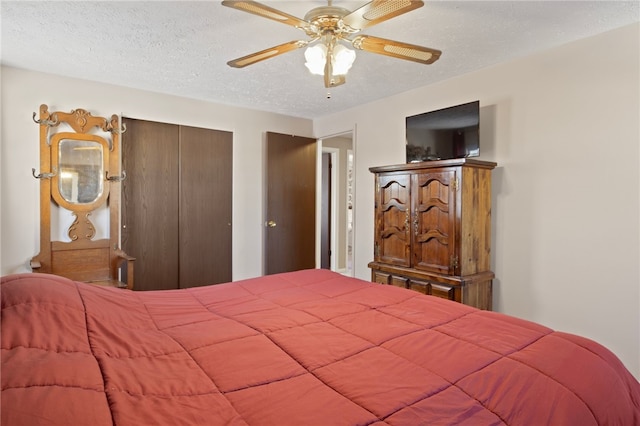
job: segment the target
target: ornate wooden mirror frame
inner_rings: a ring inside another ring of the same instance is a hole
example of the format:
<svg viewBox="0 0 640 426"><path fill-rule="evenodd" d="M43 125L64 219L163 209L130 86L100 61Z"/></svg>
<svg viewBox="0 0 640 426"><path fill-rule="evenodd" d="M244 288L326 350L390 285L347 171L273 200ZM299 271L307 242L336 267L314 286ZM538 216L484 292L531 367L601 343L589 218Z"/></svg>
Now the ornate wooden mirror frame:
<svg viewBox="0 0 640 426"><path fill-rule="evenodd" d="M51 114L45 104L40 106L39 120L34 119L40 126L40 171L38 175L32 170L33 176L40 180L40 253L31 259L31 267L34 272L50 273L76 280L133 289L133 258L125 254L120 248L120 212L121 182L126 175L120 171L120 137L119 116L112 115L110 121L102 117L93 117L87 110L77 109L67 113L58 111ZM67 230L68 241L59 240L52 233L52 209L65 209L75 218ZM95 239L96 227L90 218L93 212L106 205L108 212L108 238ZM73 132L63 131L70 127ZM100 129L105 136L99 135Z"/></svg>

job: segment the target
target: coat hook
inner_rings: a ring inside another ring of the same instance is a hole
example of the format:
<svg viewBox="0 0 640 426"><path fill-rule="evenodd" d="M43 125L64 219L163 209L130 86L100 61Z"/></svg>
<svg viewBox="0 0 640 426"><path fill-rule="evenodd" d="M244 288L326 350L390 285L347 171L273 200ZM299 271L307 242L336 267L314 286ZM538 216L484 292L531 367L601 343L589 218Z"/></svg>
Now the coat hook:
<svg viewBox="0 0 640 426"><path fill-rule="evenodd" d="M57 119L57 117L53 116L55 120L46 119L42 119L42 120L34 118L36 117L36 112L33 112L32 118L34 122L41 125L54 126L58 125L59 123Z"/></svg>
<svg viewBox="0 0 640 426"><path fill-rule="evenodd" d="M113 134L122 134L126 132L126 126L124 122L116 115L112 115L110 120L106 126L103 130L108 130Z"/></svg>
<svg viewBox="0 0 640 426"><path fill-rule="evenodd" d="M54 166L52 173L41 173L37 175L35 173L35 168L32 168L32 174L34 178L39 179L49 179L57 175L57 170Z"/></svg>
<svg viewBox="0 0 640 426"><path fill-rule="evenodd" d="M122 175L120 176L109 176L109 172L107 170L105 173L105 178L107 181L116 182L120 182L126 179L126 172L124 171L122 171Z"/></svg>

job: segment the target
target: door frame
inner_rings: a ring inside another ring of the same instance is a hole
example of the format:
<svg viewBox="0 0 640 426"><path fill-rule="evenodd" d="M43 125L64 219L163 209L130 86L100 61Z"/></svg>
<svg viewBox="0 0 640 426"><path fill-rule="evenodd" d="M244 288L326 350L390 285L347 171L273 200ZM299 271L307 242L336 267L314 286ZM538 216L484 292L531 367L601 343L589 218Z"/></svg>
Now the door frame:
<svg viewBox="0 0 640 426"><path fill-rule="evenodd" d="M320 225L316 227L316 266L321 265L321 257L322 209L322 174L323 170L322 163L322 154L329 154L331 163L330 175L330 213L329 217L330 225L330 269L336 271L337 243L338 238L337 231L337 225L338 190L337 186L338 182L337 174L340 166L339 159L339 148L323 147L320 139L319 142L320 150L317 182L319 182L318 189L316 195L316 223Z"/></svg>
<svg viewBox="0 0 640 426"><path fill-rule="evenodd" d="M331 248L332 252L331 261L331 269L336 271L337 250L336 250L338 226L336 226L337 220L337 199L339 191L337 190L338 180L336 176L338 168L337 158L339 152L338 148L323 147L323 140L339 137L350 137L351 141L351 152L353 156L352 175L352 215L353 219L352 228L352 237L351 246L352 252L350 269L347 261L346 271L337 271L349 276L355 276L356 252L355 247L356 225L355 219L356 215L355 197L356 191L356 143L357 137L356 126L354 125L353 129L342 131L317 138L317 167L316 210L316 264L319 268L321 264L320 257L321 218L322 210L321 202L322 188L322 152L335 152L336 161L332 170L332 208L331 219L332 223ZM346 247L343 249L348 250L349 242L347 237Z"/></svg>

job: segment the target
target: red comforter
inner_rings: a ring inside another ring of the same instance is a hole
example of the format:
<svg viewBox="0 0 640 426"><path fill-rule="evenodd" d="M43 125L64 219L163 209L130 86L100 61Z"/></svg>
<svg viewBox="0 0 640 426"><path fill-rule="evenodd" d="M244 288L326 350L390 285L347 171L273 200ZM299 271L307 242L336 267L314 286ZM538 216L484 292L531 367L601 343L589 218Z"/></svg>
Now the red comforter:
<svg viewBox="0 0 640 426"><path fill-rule="evenodd" d="M640 385L611 352L592 341L515 318L389 286L373 284L322 270L309 270L205 287L172 291L138 292L93 286L50 275L34 274L15 275L2 278L2 425L181 425L369 425L465 424L470 425L640 425Z"/></svg>

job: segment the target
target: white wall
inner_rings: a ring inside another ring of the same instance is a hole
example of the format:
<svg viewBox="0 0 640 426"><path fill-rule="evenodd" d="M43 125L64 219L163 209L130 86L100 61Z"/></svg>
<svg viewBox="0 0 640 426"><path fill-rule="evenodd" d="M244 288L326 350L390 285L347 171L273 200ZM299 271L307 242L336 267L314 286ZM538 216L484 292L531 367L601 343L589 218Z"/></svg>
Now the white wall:
<svg viewBox="0 0 640 426"><path fill-rule="evenodd" d="M640 377L640 174L640 113L639 24L630 26L516 61L504 64L315 120L314 133L319 137L355 127L356 171L356 276L367 279L371 276L366 263L373 258L373 177L368 167L405 162L404 118L408 116L478 99L481 105L481 159L496 161L498 166L493 175L493 231L494 309L597 340L615 352L636 377Z"/></svg>
<svg viewBox="0 0 640 426"><path fill-rule="evenodd" d="M10 68L2 66L2 110L0 190L1 211L0 228L1 243L0 264L1 274L30 271L27 263L39 250L39 182L31 176L31 168L39 169L39 126L32 121L32 112L38 112L40 104L48 104L50 112L57 111L69 112L73 109L82 108L97 116L109 117L114 114L135 118L229 131L233 132L233 280L262 275L263 229L263 190L262 185L264 141L264 132L269 131L311 137L312 133L312 121L308 120L220 105L142 91Z"/></svg>

